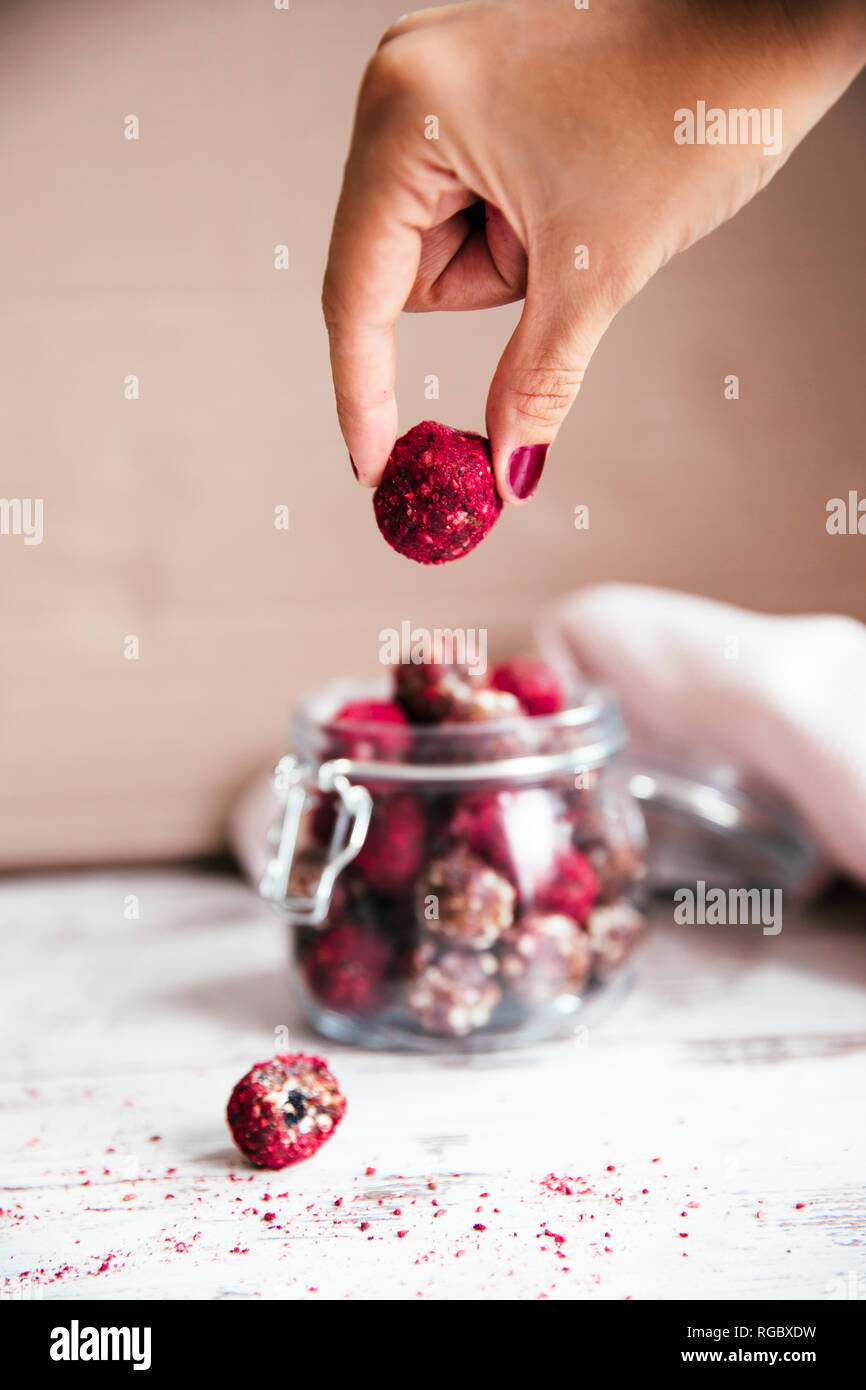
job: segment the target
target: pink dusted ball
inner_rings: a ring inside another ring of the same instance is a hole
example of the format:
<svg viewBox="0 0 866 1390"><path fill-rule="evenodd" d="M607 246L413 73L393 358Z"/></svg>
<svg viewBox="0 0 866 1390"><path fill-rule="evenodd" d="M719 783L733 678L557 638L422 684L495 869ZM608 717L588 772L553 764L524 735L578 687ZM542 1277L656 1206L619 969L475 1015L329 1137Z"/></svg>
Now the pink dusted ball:
<svg viewBox="0 0 866 1390"><path fill-rule="evenodd" d="M388 796L380 794L374 798L373 812L363 845L352 866L370 889L391 894L400 891L418 870L423 857L426 832L426 820L421 803L413 794L402 793Z"/></svg>
<svg viewBox="0 0 866 1390"><path fill-rule="evenodd" d="M330 722L333 746L330 756L344 756L363 761L398 761L405 752L409 742L408 719L403 709L394 701L376 700L360 701L344 703Z"/></svg>
<svg viewBox="0 0 866 1390"><path fill-rule="evenodd" d="M324 1059L303 1054L283 1054L255 1065L235 1086L227 1106L227 1120L237 1147L256 1166L278 1170L312 1156L333 1133L345 1113L346 1101Z"/></svg>
<svg viewBox="0 0 866 1390"><path fill-rule="evenodd" d="M590 861L574 847L567 847L556 850L552 870L535 886L534 901L535 908L545 913L564 914L581 924L585 922L592 907L600 892L600 883Z"/></svg>
<svg viewBox="0 0 866 1390"><path fill-rule="evenodd" d="M557 713L564 708L564 698L558 679L549 666L541 660L531 657L517 657L498 665L492 673L490 683L495 689L509 693L516 697L525 713L531 716L541 716Z"/></svg>
<svg viewBox="0 0 866 1390"><path fill-rule="evenodd" d="M502 502L496 490L488 442L478 434L453 429L432 421L421 422L396 441L373 501L377 525L389 545L403 555L423 564L443 564L468 554L487 535L501 512Z"/></svg>
<svg viewBox="0 0 866 1390"><path fill-rule="evenodd" d="M317 933L299 955L300 969L313 996L323 1007L362 1016L379 1011L387 1001L386 979L391 955L388 943L374 927L345 918Z"/></svg>

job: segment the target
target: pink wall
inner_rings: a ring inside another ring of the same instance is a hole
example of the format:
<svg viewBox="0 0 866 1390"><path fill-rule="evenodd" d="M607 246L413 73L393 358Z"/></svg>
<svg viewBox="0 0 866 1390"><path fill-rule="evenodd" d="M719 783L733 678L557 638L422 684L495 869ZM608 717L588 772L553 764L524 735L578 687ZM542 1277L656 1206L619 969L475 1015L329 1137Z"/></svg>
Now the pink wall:
<svg viewBox="0 0 866 1390"><path fill-rule="evenodd" d="M619 318L601 346L533 506L507 515L478 553L443 571L416 567L389 551L375 532L368 496L354 485L334 417L318 292L358 78L369 49L397 12L383 0L294 0L288 14L262 0L115 5L106 0L46 1L0 10L0 166L5 174L0 261L3 496L44 498L44 543L0 536L0 865L93 861L197 853L219 844L227 804L252 769L280 749L287 712L299 691L337 674L375 669L378 630L400 623L487 626L498 651L525 644L538 606L559 591L603 578L651 581L773 610L837 609L866 619L866 538L827 536L826 499L866 485L863 457L864 279L866 83L861 80L795 154L774 184L730 225L668 266ZM405 426L432 412L453 425L481 428L487 381L517 311L513 307L465 319L409 317L400 327L400 403ZM289 533L273 529L273 508L284 502L292 513ZM139 142L123 139L123 117L136 113L142 122ZM590 532L573 530L575 504L590 504ZM273 270L274 244L290 246L291 269ZM441 400L424 401L424 376L440 375ZM723 377L740 375L741 400L724 400ZM141 400L124 400L124 377L140 376ZM125 635L140 637L140 661L123 659Z"/></svg>

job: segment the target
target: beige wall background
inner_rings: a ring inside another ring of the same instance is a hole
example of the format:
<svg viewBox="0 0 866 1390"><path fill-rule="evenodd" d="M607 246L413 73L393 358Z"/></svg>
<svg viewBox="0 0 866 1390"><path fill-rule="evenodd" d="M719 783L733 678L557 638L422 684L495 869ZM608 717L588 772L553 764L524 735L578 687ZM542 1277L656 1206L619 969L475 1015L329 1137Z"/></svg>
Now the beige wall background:
<svg viewBox="0 0 866 1390"><path fill-rule="evenodd" d="M866 485L863 457L866 83L859 81L799 150L773 185L727 227L670 265L618 319L600 348L533 506L507 514L480 550L455 566L430 571L395 556L376 533L368 495L354 485L334 417L318 293L358 79L368 53L397 10L384 0L293 0L287 13L265 0L156 0L128 7L102 0L44 0L0 9L0 164L4 173L0 268L1 495L44 498L44 543L0 536L0 866L190 855L218 848L231 799L253 770L281 750L288 712L299 692L335 675L376 670L378 631L407 619L418 625L486 625L498 652L526 645L537 609L559 591L608 577L670 585L772 611L837 609L866 619L866 539L826 535L826 499ZM408 318L400 326L400 402L404 427L427 415L481 429L487 382L517 310L462 317ZM741 400L724 400L723 377L740 375ZM573 530L576 504L590 506L590 531ZM275 244L290 247L290 270L273 269ZM424 378L439 375L441 400L424 401ZM124 377L139 375L141 400L124 400ZM290 507L289 532L273 529L274 507ZM126 115L140 117L140 140L123 139ZM124 659L126 635L140 638L140 660Z"/></svg>

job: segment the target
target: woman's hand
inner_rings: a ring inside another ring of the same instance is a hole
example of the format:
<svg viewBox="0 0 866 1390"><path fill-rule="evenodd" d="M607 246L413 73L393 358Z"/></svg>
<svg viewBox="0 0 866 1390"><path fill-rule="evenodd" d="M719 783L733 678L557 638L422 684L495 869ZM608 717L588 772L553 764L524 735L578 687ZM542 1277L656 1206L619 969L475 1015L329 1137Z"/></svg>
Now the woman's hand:
<svg viewBox="0 0 866 1390"><path fill-rule="evenodd" d="M401 310L476 309L525 298L523 313L498 365L487 400L487 421L498 487L504 500L520 502L533 494L549 446L577 394L593 351L615 314L667 260L727 220L768 182L801 138L840 94L864 61L866 5L841 0L591 0L586 10L567 0L477 0L407 16L386 33L365 74L329 255L323 296L340 424L361 483L377 485L397 433L394 323ZM696 143L713 107L724 112L726 143ZM730 141L728 111L758 111L744 122L737 143Z"/></svg>

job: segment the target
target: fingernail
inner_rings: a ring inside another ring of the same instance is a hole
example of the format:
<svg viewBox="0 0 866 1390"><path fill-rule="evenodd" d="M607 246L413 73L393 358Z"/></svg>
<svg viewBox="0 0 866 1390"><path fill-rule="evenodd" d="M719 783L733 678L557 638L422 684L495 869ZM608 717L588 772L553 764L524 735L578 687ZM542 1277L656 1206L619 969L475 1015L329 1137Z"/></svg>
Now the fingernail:
<svg viewBox="0 0 866 1390"><path fill-rule="evenodd" d="M355 479L358 480L359 476L357 468L351 455L349 455L350 463Z"/></svg>
<svg viewBox="0 0 866 1390"><path fill-rule="evenodd" d="M514 450L510 456L508 468L508 478L511 489L518 499L525 500L533 495L537 487L545 462L549 446L543 444L532 446L521 446Z"/></svg>

